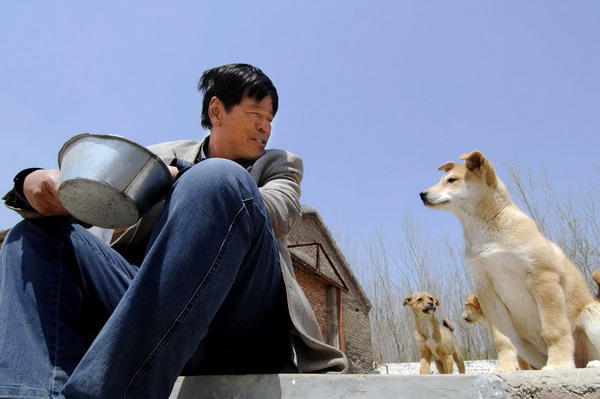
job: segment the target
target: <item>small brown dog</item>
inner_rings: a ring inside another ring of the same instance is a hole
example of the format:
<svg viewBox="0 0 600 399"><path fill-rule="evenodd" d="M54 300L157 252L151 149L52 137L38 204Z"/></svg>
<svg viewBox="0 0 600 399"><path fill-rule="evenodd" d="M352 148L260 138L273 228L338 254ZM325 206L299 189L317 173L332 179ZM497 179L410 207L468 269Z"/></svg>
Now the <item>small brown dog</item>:
<svg viewBox="0 0 600 399"><path fill-rule="evenodd" d="M487 324L483 311L481 308L477 294L478 293L472 293L466 298L465 305L465 309L462 314L462 318L468 323L483 322ZM517 357L518 363L521 370L536 370L519 356Z"/></svg>
<svg viewBox="0 0 600 399"><path fill-rule="evenodd" d="M456 339L453 334L454 330L448 320L444 318L441 323L436 319L434 314L440 303L438 299L425 292L417 292L405 298L403 306L410 305L414 313L416 324L415 338L420 351L420 374L428 374L432 359L433 359L440 374L453 374L454 362L456 362L460 374L465 374L465 367L461 349Z"/></svg>

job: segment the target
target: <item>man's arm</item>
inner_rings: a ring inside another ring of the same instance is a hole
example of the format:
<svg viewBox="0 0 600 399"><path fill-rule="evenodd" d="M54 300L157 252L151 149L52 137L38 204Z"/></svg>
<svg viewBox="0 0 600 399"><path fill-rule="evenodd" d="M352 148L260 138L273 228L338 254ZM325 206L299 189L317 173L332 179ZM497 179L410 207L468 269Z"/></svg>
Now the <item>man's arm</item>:
<svg viewBox="0 0 600 399"><path fill-rule="evenodd" d="M15 187L3 197L6 206L15 211L25 218L37 218L45 216L64 216L69 215L68 211L64 208L58 197L58 191L60 184L60 171L48 169L32 169L21 172L15 179ZM173 179L177 172L177 168L169 166Z"/></svg>
<svg viewBox="0 0 600 399"><path fill-rule="evenodd" d="M68 213L59 201L57 193L60 182L60 172L57 170L49 170L33 168L25 170L18 174L15 180L15 187L4 196L6 206L16 211L22 216L26 218L33 218L47 216L68 215Z"/></svg>
<svg viewBox="0 0 600 399"><path fill-rule="evenodd" d="M303 162L299 156L283 150L267 150L264 155L255 162L250 172L257 183L268 212L276 238L280 239L288 235L293 227L301 218L300 196L301 192L300 183L303 176Z"/></svg>

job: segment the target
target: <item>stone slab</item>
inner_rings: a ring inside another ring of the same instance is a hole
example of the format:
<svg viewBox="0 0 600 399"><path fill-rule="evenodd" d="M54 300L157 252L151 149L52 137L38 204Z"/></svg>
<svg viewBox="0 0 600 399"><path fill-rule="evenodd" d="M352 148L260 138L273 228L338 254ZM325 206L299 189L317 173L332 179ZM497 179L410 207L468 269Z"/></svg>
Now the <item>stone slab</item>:
<svg viewBox="0 0 600 399"><path fill-rule="evenodd" d="M497 373L473 375L466 374L462 375L389 375L367 374L326 375L320 374L289 374L179 377L169 399L231 398L289 399L307 398L312 399L360 398L397 399L439 398L443 399L518 398L538 398L542 399L559 398L571 399L580 398L600 398L600 369L578 369L557 371L520 371L509 373Z"/></svg>

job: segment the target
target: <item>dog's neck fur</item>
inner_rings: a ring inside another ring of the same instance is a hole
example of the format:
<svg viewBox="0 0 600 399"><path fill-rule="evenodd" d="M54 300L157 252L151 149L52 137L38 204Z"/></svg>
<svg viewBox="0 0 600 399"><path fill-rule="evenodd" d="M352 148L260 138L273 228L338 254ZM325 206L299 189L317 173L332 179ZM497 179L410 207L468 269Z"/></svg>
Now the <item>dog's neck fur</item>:
<svg viewBox="0 0 600 399"><path fill-rule="evenodd" d="M513 202L503 182L497 178L497 184L492 187L488 186L483 190L479 196L468 202L463 203L458 207L449 210L459 218L464 232L465 243L485 242L493 239L500 230L507 227L507 219L513 220L515 213L520 214L525 218L529 219Z"/></svg>
<svg viewBox="0 0 600 399"><path fill-rule="evenodd" d="M415 314L416 328L419 333L425 336L425 338L437 338L441 336L440 328L442 323L435 323L435 313L425 314L419 310L412 309Z"/></svg>

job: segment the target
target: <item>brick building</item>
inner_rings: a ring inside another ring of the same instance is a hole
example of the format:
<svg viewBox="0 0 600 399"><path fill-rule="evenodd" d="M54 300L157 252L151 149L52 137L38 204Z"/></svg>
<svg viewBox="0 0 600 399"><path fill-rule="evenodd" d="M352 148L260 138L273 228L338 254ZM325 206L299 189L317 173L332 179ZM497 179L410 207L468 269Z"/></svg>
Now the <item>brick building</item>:
<svg viewBox="0 0 600 399"><path fill-rule="evenodd" d="M302 209L303 215L302 220L290 234L288 246L291 253L297 280L304 291L316 315L326 342L343 350L349 356L351 373L372 373L373 355L369 314L371 304L337 245L330 232L315 209L304 205Z"/></svg>

